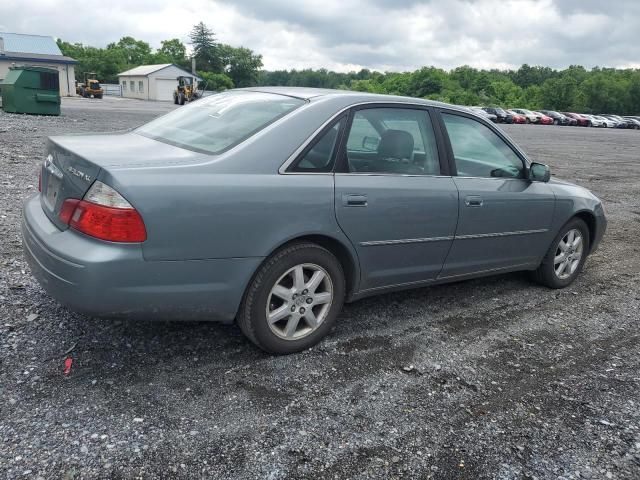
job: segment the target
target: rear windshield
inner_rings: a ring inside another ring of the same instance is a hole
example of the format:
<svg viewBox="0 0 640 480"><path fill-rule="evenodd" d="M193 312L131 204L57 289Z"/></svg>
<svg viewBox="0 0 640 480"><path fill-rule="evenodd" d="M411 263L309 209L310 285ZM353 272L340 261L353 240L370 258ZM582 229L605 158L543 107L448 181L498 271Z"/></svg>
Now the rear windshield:
<svg viewBox="0 0 640 480"><path fill-rule="evenodd" d="M250 137L271 123L287 114L304 103L304 100L275 94L244 91L233 91L214 95L198 100L187 106L181 107L139 128L134 132L147 137L177 146L209 154L220 154Z"/></svg>

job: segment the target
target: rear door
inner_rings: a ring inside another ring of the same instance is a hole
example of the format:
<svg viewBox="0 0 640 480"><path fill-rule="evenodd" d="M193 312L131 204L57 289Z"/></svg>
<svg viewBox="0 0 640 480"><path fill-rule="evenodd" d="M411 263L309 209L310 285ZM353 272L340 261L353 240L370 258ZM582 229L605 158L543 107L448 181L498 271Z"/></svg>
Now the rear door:
<svg viewBox="0 0 640 480"><path fill-rule="evenodd" d="M495 128L469 115L457 112L440 111L450 156L456 174L453 178L459 191L459 219L454 241L440 277L453 277L482 272L532 266L540 259L550 244L551 236L550 228L554 214L555 197L548 184L527 180L527 165L524 159Z"/></svg>
<svg viewBox="0 0 640 480"><path fill-rule="evenodd" d="M361 267L360 290L372 290L397 285L414 284L435 279L451 246L458 215L458 193L445 161L441 163L439 152L443 147L432 126L431 115L428 109L400 104L396 105L369 105L355 109L351 114L335 178L335 209L338 223L356 249Z"/></svg>

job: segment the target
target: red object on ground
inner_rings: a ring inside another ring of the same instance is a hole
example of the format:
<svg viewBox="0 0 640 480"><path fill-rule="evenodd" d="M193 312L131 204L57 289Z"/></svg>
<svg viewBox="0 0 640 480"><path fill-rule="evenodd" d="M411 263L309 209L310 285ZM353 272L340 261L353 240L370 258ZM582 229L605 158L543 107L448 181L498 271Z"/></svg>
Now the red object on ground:
<svg viewBox="0 0 640 480"><path fill-rule="evenodd" d="M65 359L64 366L64 372L63 370L64 375L69 375L71 371L71 368L73 363L73 359L70 357L69 357Z"/></svg>

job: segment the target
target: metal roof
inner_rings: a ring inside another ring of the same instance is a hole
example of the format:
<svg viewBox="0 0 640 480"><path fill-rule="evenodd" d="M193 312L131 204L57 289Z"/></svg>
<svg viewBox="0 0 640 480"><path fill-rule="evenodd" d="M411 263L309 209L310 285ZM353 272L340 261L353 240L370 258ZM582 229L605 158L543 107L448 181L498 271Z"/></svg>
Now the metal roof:
<svg viewBox="0 0 640 480"><path fill-rule="evenodd" d="M134 68L118 74L118 76L145 76L172 65L173 64L156 64L154 65L147 65L139 66Z"/></svg>
<svg viewBox="0 0 640 480"><path fill-rule="evenodd" d="M70 64L77 64L77 61L70 57L59 55L33 54L29 53L9 52L0 53L0 60L4 60L18 62L40 62L47 63Z"/></svg>
<svg viewBox="0 0 640 480"><path fill-rule="evenodd" d="M184 72L188 75L194 77L199 81L202 80L200 77L189 72L174 64L157 64L155 65L147 65L139 66L134 68L118 74L118 76L146 76L166 68L172 66Z"/></svg>
<svg viewBox="0 0 640 480"><path fill-rule="evenodd" d="M49 36L31 35L11 33L0 32L0 55L6 52L24 53L46 55L56 55L61 56L62 54L53 38Z"/></svg>

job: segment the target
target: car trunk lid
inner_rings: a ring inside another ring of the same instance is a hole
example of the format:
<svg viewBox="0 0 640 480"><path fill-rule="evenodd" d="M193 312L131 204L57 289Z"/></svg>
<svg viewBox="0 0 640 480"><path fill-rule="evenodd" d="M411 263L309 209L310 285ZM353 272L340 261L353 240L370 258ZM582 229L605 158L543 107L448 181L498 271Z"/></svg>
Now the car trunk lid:
<svg viewBox="0 0 640 480"><path fill-rule="evenodd" d="M65 200L71 198L82 199L84 195L100 172L99 166L75 154L49 138L47 145L47 155L41 171L41 204L45 213L55 225L64 230L69 227L59 217L62 206Z"/></svg>
<svg viewBox="0 0 640 480"><path fill-rule="evenodd" d="M41 174L41 202L43 210L53 223L63 230L69 227L59 217L64 201L71 198L81 199L103 170L112 172L119 169L140 168L163 165L177 165L198 163L211 160L210 156L197 153L164 143L133 133L72 135L67 136L51 137L47 141L45 162Z"/></svg>

